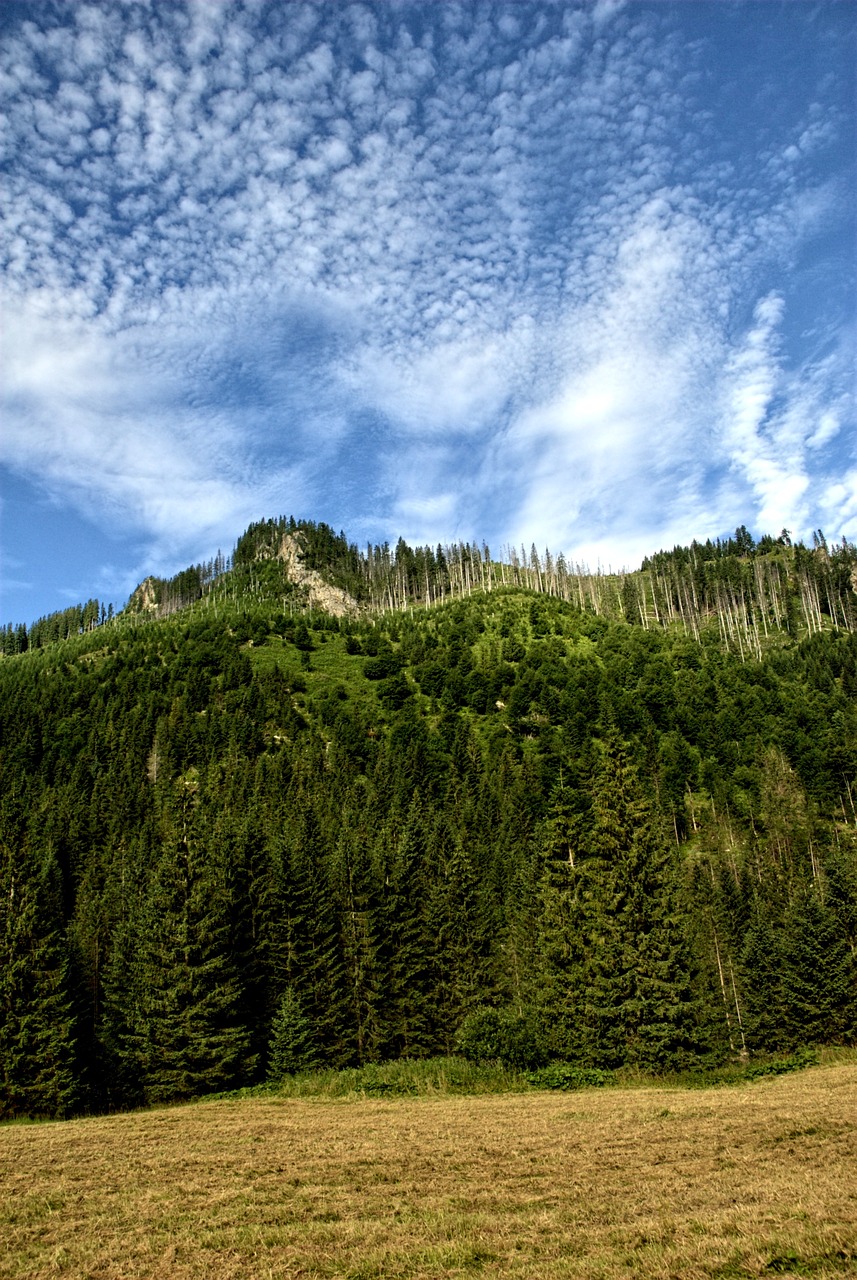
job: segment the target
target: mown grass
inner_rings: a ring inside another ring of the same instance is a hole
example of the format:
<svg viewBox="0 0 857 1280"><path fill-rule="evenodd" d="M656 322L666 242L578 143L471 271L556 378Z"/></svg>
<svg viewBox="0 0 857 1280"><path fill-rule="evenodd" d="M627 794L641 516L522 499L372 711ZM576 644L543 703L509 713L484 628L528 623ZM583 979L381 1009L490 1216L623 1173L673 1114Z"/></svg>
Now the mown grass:
<svg viewBox="0 0 857 1280"><path fill-rule="evenodd" d="M341 1277L345 1280L507 1276L525 1280L614 1280L638 1276L661 1280L730 1280L777 1275L831 1278L857 1274L857 1067L852 1059L726 1088L605 1088L570 1094L538 1091L462 1096L237 1098L135 1114L0 1129L0 1274L6 1280L61 1276L95 1280Z"/></svg>

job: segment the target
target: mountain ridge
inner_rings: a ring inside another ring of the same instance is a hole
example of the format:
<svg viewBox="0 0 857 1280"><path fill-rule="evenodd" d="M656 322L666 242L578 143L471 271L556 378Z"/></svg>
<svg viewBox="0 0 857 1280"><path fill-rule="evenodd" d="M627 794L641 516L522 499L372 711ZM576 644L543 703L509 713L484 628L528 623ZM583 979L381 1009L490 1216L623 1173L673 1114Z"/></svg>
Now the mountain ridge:
<svg viewBox="0 0 857 1280"><path fill-rule="evenodd" d="M680 546L645 557L639 570L612 573L567 563L563 555L505 547L505 557L495 561L486 542L411 547L400 538L396 544L369 545L364 553L326 524L282 517L252 523L237 541L233 555L190 566L167 580L149 575L133 591L122 613L161 617L186 608L212 594L243 595L248 604L279 598L291 608L321 608L337 617L424 606L510 585L579 603L581 608L648 627L677 624L697 640L704 628L716 622L723 643L743 656L758 656L771 635L815 634L827 625L853 631L857 625L857 547L844 538L830 547L821 530L815 532L811 549L785 532L755 541L742 524L733 537ZM9 624L0 630L0 654L10 655L91 629L114 617L96 599L37 620L31 627ZM282 576L269 571L276 561L284 567Z"/></svg>

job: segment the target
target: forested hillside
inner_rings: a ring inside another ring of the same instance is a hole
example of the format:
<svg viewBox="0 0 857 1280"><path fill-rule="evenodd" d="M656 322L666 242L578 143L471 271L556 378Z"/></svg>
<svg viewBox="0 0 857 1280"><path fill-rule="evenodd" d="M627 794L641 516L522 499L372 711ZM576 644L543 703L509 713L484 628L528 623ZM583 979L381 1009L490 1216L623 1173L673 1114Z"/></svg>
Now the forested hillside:
<svg viewBox="0 0 857 1280"><path fill-rule="evenodd" d="M323 525L270 520L250 528L233 553L166 581L147 580L115 619L93 601L75 625L6 628L0 671L0 1115L57 1114L197 1096L310 1064L346 1064L467 1049L534 1066L555 1059L603 1069L629 1063L660 1069L854 1038L857 1033L857 607L854 547L793 547L787 538L679 548L652 558L637 575L587 574L546 553L492 558L487 547L358 549ZM349 597L341 617L310 608L311 589L287 569L282 539L298 539L303 565Z"/></svg>

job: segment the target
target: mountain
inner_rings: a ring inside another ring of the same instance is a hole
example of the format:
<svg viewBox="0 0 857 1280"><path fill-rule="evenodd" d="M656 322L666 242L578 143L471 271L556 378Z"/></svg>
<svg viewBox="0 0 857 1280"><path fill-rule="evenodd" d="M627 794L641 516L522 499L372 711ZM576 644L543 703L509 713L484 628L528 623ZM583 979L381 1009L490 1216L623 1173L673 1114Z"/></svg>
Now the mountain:
<svg viewBox="0 0 857 1280"><path fill-rule="evenodd" d="M166 580L147 579L115 618L94 602L23 629L7 628L0 679L0 1115L63 1114L196 1096L309 1064L339 1065L464 1049L534 1066L554 1059L605 1069L629 1063L658 1070L853 1038L857 1029L857 650L854 546L737 537L656 554L636 574L592 574L549 554L478 546L357 548L325 525L281 519L250 526L232 552Z"/></svg>

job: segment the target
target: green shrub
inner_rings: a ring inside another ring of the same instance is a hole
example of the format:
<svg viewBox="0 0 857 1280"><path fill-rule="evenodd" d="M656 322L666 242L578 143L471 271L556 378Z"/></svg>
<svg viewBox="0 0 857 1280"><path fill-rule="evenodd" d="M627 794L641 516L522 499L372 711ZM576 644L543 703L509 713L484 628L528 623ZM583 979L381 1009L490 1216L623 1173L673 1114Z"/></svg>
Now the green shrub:
<svg viewBox="0 0 857 1280"><path fill-rule="evenodd" d="M403 665L402 661L397 654L391 650L381 652L375 657L367 658L363 667L366 678L373 681L382 680L395 675L401 671Z"/></svg>
<svg viewBox="0 0 857 1280"><path fill-rule="evenodd" d="M386 1098L430 1096L493 1094L512 1091L526 1091L527 1083L523 1074L495 1062L479 1064L467 1061L459 1056L417 1060L405 1059L341 1069L330 1068L298 1073L285 1077L276 1088L279 1096L296 1097L363 1097Z"/></svg>
<svg viewBox="0 0 857 1280"><path fill-rule="evenodd" d="M589 1087L602 1087L610 1081L609 1073L600 1069L580 1067L566 1062L552 1062L546 1066L527 1074L528 1083L538 1088L546 1089L573 1090Z"/></svg>
<svg viewBox="0 0 857 1280"><path fill-rule="evenodd" d="M818 1064L818 1053L811 1049L803 1049L790 1056L751 1065L745 1069L744 1078L750 1080L797 1071Z"/></svg>
<svg viewBox="0 0 857 1280"><path fill-rule="evenodd" d="M533 1070L546 1065L548 1058L538 1021L530 1014L517 1014L510 1010L483 1007L475 1010L464 1019L457 1032L455 1043L456 1051L469 1060L475 1062L500 1061L506 1066L522 1070Z"/></svg>

